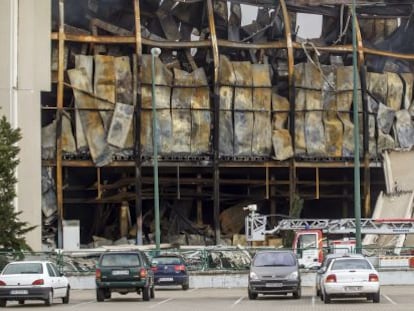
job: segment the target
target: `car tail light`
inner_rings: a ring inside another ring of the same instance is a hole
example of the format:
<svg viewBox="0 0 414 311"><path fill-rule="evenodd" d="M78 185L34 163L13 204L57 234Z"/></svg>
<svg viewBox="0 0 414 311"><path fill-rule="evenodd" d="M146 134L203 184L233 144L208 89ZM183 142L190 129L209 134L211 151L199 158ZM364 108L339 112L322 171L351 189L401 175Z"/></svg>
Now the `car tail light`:
<svg viewBox="0 0 414 311"><path fill-rule="evenodd" d="M185 271L186 269L184 265L175 265L174 269L176 270L174 271Z"/></svg>
<svg viewBox="0 0 414 311"><path fill-rule="evenodd" d="M154 273L155 272L158 270L158 267L154 266L156 267L151 267L151 269Z"/></svg>
<svg viewBox="0 0 414 311"><path fill-rule="evenodd" d="M33 280L32 285L44 285L44 280L42 279L38 279L34 281Z"/></svg>
<svg viewBox="0 0 414 311"><path fill-rule="evenodd" d="M378 282L379 280L379 278L377 274L370 274L369 277L369 282Z"/></svg>
<svg viewBox="0 0 414 311"><path fill-rule="evenodd" d="M141 269L140 270L140 274L139 274L141 278L146 278L147 276L147 270L143 268Z"/></svg>
<svg viewBox="0 0 414 311"><path fill-rule="evenodd" d="M325 281L327 282L325 283L333 283L337 282L336 275L334 274L329 275L327 276Z"/></svg>
<svg viewBox="0 0 414 311"><path fill-rule="evenodd" d="M95 276L97 280L100 280L101 278L101 270L100 269L96 269Z"/></svg>
<svg viewBox="0 0 414 311"><path fill-rule="evenodd" d="M0 280L0 286L6 286L6 283L4 281Z"/></svg>

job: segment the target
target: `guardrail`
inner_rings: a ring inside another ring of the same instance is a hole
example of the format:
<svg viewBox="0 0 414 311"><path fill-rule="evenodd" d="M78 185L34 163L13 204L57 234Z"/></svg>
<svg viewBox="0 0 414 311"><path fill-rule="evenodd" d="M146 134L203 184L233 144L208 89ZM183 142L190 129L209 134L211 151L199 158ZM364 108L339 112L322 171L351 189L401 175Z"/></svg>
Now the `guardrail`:
<svg viewBox="0 0 414 311"><path fill-rule="evenodd" d="M185 261L189 271L208 271L212 272L237 271L247 271L250 265L251 259L258 250L271 249L276 249L269 247L262 247L258 248L248 247L223 247L213 246L211 247L195 247L173 248L163 249L158 252L152 249L148 250L143 250L147 255L150 261L156 254L177 254L182 256ZM22 260L49 260L56 263L63 273L71 275L93 274L95 271L95 266L101 253L112 250L93 250L85 249L76 251L67 251L59 250L47 252L28 252L24 253L6 252L0 252L0 269L2 269L8 262L21 259ZM361 251L373 264L378 269L414 269L414 248L401 248L397 254L394 248L371 248L363 248ZM349 252L349 249L336 248L334 252L344 253ZM325 254L333 251L327 248L323 250ZM358 252L357 248L350 251L353 252ZM140 249L133 245L132 249ZM298 253L305 250L301 249Z"/></svg>

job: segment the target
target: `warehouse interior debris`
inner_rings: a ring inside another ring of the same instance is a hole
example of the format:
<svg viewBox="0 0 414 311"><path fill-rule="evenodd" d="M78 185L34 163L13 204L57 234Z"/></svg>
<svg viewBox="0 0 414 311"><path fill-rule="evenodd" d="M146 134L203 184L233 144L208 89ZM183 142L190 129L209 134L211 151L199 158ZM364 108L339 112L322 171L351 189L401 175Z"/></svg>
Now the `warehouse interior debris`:
<svg viewBox="0 0 414 311"><path fill-rule="evenodd" d="M354 108L358 111L364 216L384 215L387 205L386 195L392 193L387 177L388 152L402 152L411 160L414 141L413 69L414 47L409 35L414 31L413 6L392 1L357 1L358 103L353 100L352 34L350 1L236 0L163 0L52 0L52 91L42 93L42 238L45 249L64 248L63 228L66 220L79 220L80 248L91 248L115 244L135 244L141 234L144 245L154 242L154 142L158 153L162 242L180 245L243 245L245 206L256 203L262 211L286 217L290 216L296 196L304 199L303 217L353 217ZM320 38L300 38L297 20L299 14L320 15L322 26ZM398 169L390 183L403 187L401 180L410 172ZM412 217L412 195L399 215L389 216ZM154 59L150 50L155 47L161 48L162 54ZM157 120L156 141L153 141L153 116ZM404 191L414 191L412 184L404 184Z"/></svg>

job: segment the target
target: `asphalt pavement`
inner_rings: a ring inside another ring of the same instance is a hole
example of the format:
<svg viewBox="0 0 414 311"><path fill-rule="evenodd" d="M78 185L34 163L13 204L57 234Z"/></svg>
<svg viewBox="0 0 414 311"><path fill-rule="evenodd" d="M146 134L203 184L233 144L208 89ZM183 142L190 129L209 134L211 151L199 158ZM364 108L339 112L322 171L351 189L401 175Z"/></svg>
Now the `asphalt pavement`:
<svg viewBox="0 0 414 311"><path fill-rule="evenodd" d="M125 295L113 294L111 299L97 303L94 290L72 290L70 303L66 305L62 304L60 299L55 299L54 304L50 307L45 306L43 302L37 301L27 301L24 305L20 305L15 302L8 302L7 308L14 310L49 310L110 311L117 310L128 311L145 310L168 311L186 311L241 310L239 311L250 310L264 311L268 310L299 311L303 310L362 311L385 311L414 310L414 286L381 286L381 300L378 305L364 299L342 300L335 300L330 304L324 304L315 294L314 287L302 287L302 298L298 300L294 299L290 296L261 296L256 300L248 300L247 295L247 290L243 288L219 289L191 289L184 291L178 288L156 288L155 298L145 303L140 295L133 293Z"/></svg>

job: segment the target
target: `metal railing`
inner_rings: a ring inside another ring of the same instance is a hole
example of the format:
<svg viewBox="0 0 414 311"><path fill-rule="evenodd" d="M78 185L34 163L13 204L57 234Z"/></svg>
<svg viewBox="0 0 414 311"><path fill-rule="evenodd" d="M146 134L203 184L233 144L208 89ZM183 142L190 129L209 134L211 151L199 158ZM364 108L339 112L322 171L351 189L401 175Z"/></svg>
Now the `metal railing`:
<svg viewBox="0 0 414 311"><path fill-rule="evenodd" d="M187 269L192 272L212 272L223 273L248 271L252 259L257 251L275 249L268 247L248 247L244 248L236 247L214 247L208 247L188 248L153 250L144 250L149 260L159 254L176 254L182 256L186 263ZM17 260L46 260L56 263L60 270L68 275L89 275L95 273L95 266L100 256L104 251L100 250L98 251L85 249L77 251L65 251L59 250L47 252L34 252L18 253L22 256L18 259L17 253L11 252L0 252L0 270L9 262ZM414 269L414 247L399 248L397 254L395 248L387 248L363 247L360 252L368 258L376 269ZM331 249L326 248L322 251L325 255L332 252L341 253L356 253L360 251L355 248L351 250L347 248L335 248L335 252ZM297 250L298 255L306 249Z"/></svg>

